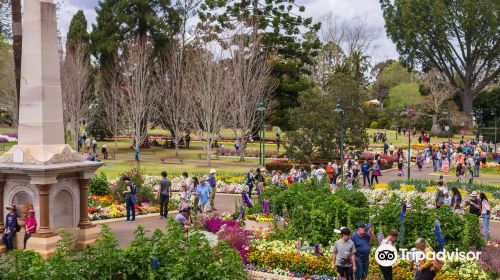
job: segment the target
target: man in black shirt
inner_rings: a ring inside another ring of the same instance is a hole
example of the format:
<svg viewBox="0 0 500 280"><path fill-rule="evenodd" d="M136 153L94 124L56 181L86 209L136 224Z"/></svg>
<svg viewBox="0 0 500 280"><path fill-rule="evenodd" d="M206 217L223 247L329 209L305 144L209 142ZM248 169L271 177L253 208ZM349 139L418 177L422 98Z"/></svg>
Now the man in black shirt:
<svg viewBox="0 0 500 280"><path fill-rule="evenodd" d="M466 203L466 205L469 205L469 213L472 214L473 214L479 217L480 216L481 208L481 202L478 197L478 195L476 191L473 191L471 195L471 197Z"/></svg>
<svg viewBox="0 0 500 280"><path fill-rule="evenodd" d="M168 207L169 199L172 195L171 181L167 178L167 174L164 170L161 174L162 175L162 179L160 181L160 188L158 192L159 192L160 200L160 219L167 218L168 214Z"/></svg>

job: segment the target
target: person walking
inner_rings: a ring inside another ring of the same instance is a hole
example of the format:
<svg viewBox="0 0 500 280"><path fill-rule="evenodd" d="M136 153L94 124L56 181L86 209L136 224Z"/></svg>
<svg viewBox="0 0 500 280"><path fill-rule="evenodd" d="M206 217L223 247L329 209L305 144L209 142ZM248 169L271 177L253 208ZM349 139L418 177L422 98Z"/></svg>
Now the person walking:
<svg viewBox="0 0 500 280"><path fill-rule="evenodd" d="M370 172L370 165L368 161L366 160L365 159L362 165L363 181L363 186L366 186L366 181L368 181L368 185L371 186L371 181L369 176Z"/></svg>
<svg viewBox="0 0 500 280"><path fill-rule="evenodd" d="M281 137L280 132L277 132L276 135L276 139L277 151L281 150L280 149L281 141Z"/></svg>
<svg viewBox="0 0 500 280"><path fill-rule="evenodd" d="M424 157L420 151L419 151L416 157L417 170L421 172L423 167L424 161Z"/></svg>
<svg viewBox="0 0 500 280"><path fill-rule="evenodd" d="M18 229L18 223L16 211L16 206L12 204L6 207L7 211L8 209L8 214L6 215L5 222L5 227L2 238L3 242L6 247L7 251L11 251L14 249L14 245L13 240Z"/></svg>
<svg viewBox="0 0 500 280"><path fill-rule="evenodd" d="M368 276L369 266L370 245L370 241L374 238L373 229L364 223L360 223L357 230L352 236L351 239L355 246L356 254L356 266L355 279L358 280L364 279Z"/></svg>
<svg viewBox="0 0 500 280"><path fill-rule="evenodd" d="M371 177L371 185L375 184L374 183L375 180L377 184L379 183L378 178L381 174L380 167L376 160L374 161L371 168L370 169L372 174Z"/></svg>
<svg viewBox="0 0 500 280"><path fill-rule="evenodd" d="M210 171L210 175L209 175L207 180L209 184L211 189L210 196L209 201L210 199L210 206L212 211L216 210L214 206L216 191L216 180L215 175L216 171L215 169L211 169Z"/></svg>
<svg viewBox="0 0 500 280"><path fill-rule="evenodd" d="M136 215L135 207L135 203L137 203L137 199L136 195L137 191L137 188L133 182L127 177L123 177L122 180L125 185L126 185L126 190L122 193L125 197L126 205L126 222L134 222L135 220L135 213Z"/></svg>
<svg viewBox="0 0 500 280"><path fill-rule="evenodd" d="M170 180L168 179L166 171L162 171L161 174L162 178L160 181L160 188L158 193L160 198L160 219L167 218L168 214L168 206L170 197L172 197L172 184Z"/></svg>
<svg viewBox="0 0 500 280"><path fill-rule="evenodd" d="M193 177L192 180L192 184L193 188L192 193L194 197L193 210L195 214L196 215L200 209L199 206L200 196L198 192L197 191L198 186L200 186L200 183L197 177Z"/></svg>
<svg viewBox="0 0 500 280"><path fill-rule="evenodd" d="M26 231L24 237L24 249L26 249L27 242L29 238L30 238L32 234L36 233L37 222L35 216L34 217L35 211L32 209L31 209L27 211L25 221L25 229Z"/></svg>
<svg viewBox="0 0 500 280"><path fill-rule="evenodd" d="M341 279L350 280L354 280L354 272L357 270L356 265L356 251L355 246L351 239L351 233L349 229L344 226L341 230L341 235L339 240L335 241L334 245L331 250L332 258L332 270L337 272Z"/></svg>
<svg viewBox="0 0 500 280"><path fill-rule="evenodd" d="M435 278L436 272L433 266L433 261L432 256L433 250L424 238L419 238L416 240L415 247L419 250L419 254L423 257L417 263L417 269L415 273L414 280L431 280Z"/></svg>
<svg viewBox="0 0 500 280"><path fill-rule="evenodd" d="M95 138L92 140L92 146L93 154L96 154L97 152L97 142Z"/></svg>
<svg viewBox="0 0 500 280"><path fill-rule="evenodd" d="M395 150L395 146L391 143L389 146L389 154L392 156L393 155Z"/></svg>
<svg viewBox="0 0 500 280"><path fill-rule="evenodd" d="M490 221L490 206L489 201L486 196L484 192L480 192L481 210L481 214L483 221L483 230L485 238L488 240L490 239L489 223Z"/></svg>
<svg viewBox="0 0 500 280"><path fill-rule="evenodd" d="M391 230L388 236L381 241L380 245L389 245L393 246L393 243L397 241L398 236L398 232L395 230ZM382 272L384 279L385 280L392 280L393 278L393 270L392 266L385 266L379 265L380 268Z"/></svg>
<svg viewBox="0 0 500 280"><path fill-rule="evenodd" d="M263 171L259 168L257 168L256 171L255 179L257 186L257 193L259 196L262 191L263 191L265 182L265 178L263 174Z"/></svg>
<svg viewBox="0 0 500 280"><path fill-rule="evenodd" d="M209 196L212 190L208 181L209 177L210 176L206 176L201 180L200 185L198 185L196 189L196 193L198 194L200 203L201 205L201 211L204 213L208 212L211 210L209 200Z"/></svg>
<svg viewBox="0 0 500 280"><path fill-rule="evenodd" d="M249 191L249 198L251 198L252 192L254 186L255 178L253 173L254 171L252 167L247 174L246 177L245 185L248 187Z"/></svg>
<svg viewBox="0 0 500 280"><path fill-rule="evenodd" d="M480 153L476 153L475 155L474 170L473 176L475 177L479 177L480 173L481 159L481 158L479 154Z"/></svg>

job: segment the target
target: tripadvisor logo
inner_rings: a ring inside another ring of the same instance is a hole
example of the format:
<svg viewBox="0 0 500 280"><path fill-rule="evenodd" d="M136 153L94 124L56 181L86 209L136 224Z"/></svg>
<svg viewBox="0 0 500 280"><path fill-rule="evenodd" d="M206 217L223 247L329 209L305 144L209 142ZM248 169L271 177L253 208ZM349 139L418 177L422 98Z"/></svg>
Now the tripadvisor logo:
<svg viewBox="0 0 500 280"><path fill-rule="evenodd" d="M410 250L402 248L399 249L399 255L397 250L393 245L385 244L378 247L375 253L375 258L378 264L385 267L389 267L394 265L400 257L405 260L411 261L412 262L424 260L424 259L444 261L466 261L479 260L480 252L471 252L473 251L466 252L458 251L458 248L454 251L449 251L445 250L438 252L430 252L426 253L413 249Z"/></svg>

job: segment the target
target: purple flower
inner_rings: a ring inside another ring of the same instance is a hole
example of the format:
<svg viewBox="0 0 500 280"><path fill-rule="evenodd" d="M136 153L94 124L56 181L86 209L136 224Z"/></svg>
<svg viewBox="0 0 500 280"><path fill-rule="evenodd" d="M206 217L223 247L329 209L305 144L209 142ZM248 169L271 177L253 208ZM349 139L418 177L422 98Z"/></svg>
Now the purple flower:
<svg viewBox="0 0 500 280"><path fill-rule="evenodd" d="M208 230L213 233L217 233L222 226L226 225L227 228L232 227L239 227L240 225L241 224L237 221L231 220L225 220L219 217L214 216L204 221L204 227Z"/></svg>
<svg viewBox="0 0 500 280"><path fill-rule="evenodd" d="M257 192L258 197L260 198L261 194L261 191L260 186L257 186L256 190Z"/></svg>
<svg viewBox="0 0 500 280"><path fill-rule="evenodd" d="M262 200L262 212L265 214L270 214L269 204L269 200Z"/></svg>
<svg viewBox="0 0 500 280"><path fill-rule="evenodd" d="M245 190L243 193L242 191L242 201L245 206L249 208L252 208L253 206L250 200L249 199L248 195Z"/></svg>

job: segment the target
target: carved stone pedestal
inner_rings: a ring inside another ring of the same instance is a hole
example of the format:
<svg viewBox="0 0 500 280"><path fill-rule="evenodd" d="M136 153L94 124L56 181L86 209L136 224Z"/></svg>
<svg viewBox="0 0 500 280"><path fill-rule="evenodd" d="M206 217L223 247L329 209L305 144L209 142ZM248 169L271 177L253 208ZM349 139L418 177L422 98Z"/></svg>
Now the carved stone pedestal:
<svg viewBox="0 0 500 280"><path fill-rule="evenodd" d="M34 250L39 253L45 258L46 258L51 255L54 254L55 250L57 247L57 243L61 238L58 234L54 233L51 236L39 235L34 234L29 240L27 244L27 249L31 249Z"/></svg>

